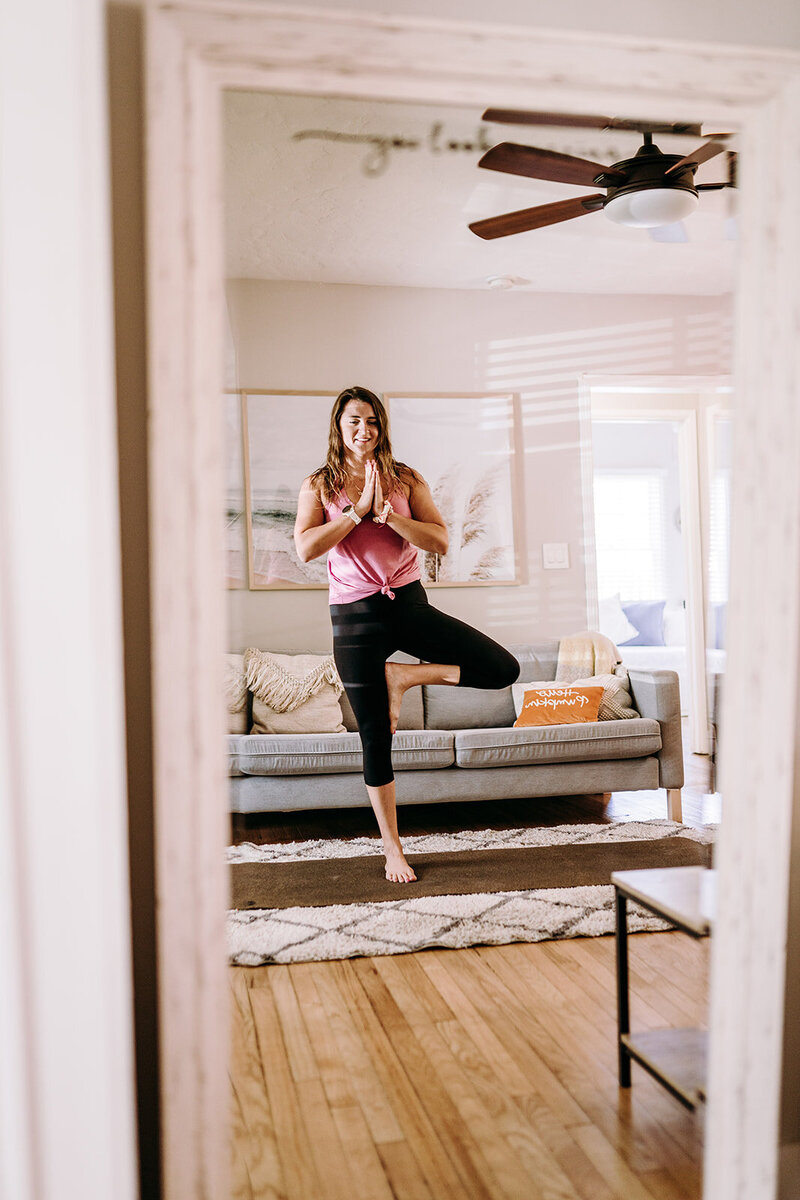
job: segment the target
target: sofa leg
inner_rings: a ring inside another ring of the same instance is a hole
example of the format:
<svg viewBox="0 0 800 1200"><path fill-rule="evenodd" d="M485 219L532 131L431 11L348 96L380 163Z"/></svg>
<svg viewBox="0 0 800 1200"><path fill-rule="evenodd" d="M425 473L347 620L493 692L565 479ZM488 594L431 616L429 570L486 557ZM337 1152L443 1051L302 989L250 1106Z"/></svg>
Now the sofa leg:
<svg viewBox="0 0 800 1200"><path fill-rule="evenodd" d="M667 799L668 819L677 822L682 822L682 793L681 789L667 789Z"/></svg>

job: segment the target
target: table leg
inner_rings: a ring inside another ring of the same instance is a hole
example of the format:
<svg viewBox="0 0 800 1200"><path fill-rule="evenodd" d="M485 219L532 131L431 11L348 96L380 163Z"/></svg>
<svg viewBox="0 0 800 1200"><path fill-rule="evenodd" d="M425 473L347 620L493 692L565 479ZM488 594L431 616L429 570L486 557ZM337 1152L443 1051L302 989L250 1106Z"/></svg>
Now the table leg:
<svg viewBox="0 0 800 1200"><path fill-rule="evenodd" d="M622 1041L622 1035L630 1032L627 926L627 897L615 888L616 912L616 953L617 975L618 1050L619 1070L619 1083L621 1087L631 1087L631 1071L630 1056Z"/></svg>

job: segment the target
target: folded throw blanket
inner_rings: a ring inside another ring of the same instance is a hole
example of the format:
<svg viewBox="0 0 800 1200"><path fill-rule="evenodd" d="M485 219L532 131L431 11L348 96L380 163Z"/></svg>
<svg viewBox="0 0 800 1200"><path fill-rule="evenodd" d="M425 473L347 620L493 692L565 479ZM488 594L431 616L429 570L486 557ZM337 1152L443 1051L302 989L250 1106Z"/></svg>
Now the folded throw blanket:
<svg viewBox="0 0 800 1200"><path fill-rule="evenodd" d="M245 653L244 661L247 684L253 694L277 713L290 713L307 702L326 685L333 686L337 699L344 691L332 655L318 659L313 667L301 675L294 674L288 670L271 654L250 647ZM313 656L297 656L309 659Z"/></svg>
<svg viewBox="0 0 800 1200"><path fill-rule="evenodd" d="M556 677L556 682L568 683L602 674L613 674L615 668L622 660L617 647L609 638L599 632L583 631L560 639Z"/></svg>

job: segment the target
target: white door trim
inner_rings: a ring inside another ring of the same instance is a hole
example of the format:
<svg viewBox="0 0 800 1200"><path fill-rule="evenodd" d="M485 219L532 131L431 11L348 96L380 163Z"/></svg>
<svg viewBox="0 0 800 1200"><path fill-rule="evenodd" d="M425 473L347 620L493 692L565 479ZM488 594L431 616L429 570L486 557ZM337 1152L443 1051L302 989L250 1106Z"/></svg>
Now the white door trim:
<svg viewBox="0 0 800 1200"><path fill-rule="evenodd" d="M226 636L221 571L221 424L215 417L222 374L222 288L219 92L225 86L339 95L635 114L640 117L688 119L741 128L741 247L736 326L737 366L729 684L724 698L721 772L727 812L718 853L721 905L713 946L712 1045L705 1200L773 1200L776 1186L790 826L795 780L800 611L800 430L796 399L800 386L795 315L800 307L800 228L796 221L800 158L794 149L800 120L800 56L784 52L657 42L645 39L204 0L171 0L147 8L149 327L157 874L165 1188L166 1200L193 1200L226 1194L226 975L223 930L226 884L222 852L226 825L220 657ZM765 597L775 597L768 623L762 619Z"/></svg>

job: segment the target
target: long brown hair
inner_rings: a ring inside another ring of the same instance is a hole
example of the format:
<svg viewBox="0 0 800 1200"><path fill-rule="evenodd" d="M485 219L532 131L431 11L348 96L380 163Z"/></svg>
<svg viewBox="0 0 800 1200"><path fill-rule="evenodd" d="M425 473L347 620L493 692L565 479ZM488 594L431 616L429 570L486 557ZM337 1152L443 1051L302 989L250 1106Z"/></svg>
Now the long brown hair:
<svg viewBox="0 0 800 1200"><path fill-rule="evenodd" d="M310 476L310 484L315 490L320 489L324 499L330 501L338 493L344 490L347 482L346 453L340 427L341 417L348 402L352 400L365 402L371 406L378 425L378 439L374 455L381 478L388 486L387 494L398 488L420 479L419 475L411 468L394 458L390 443L387 411L378 396L366 388L354 386L342 391L336 399L331 412L327 455L325 463Z"/></svg>

